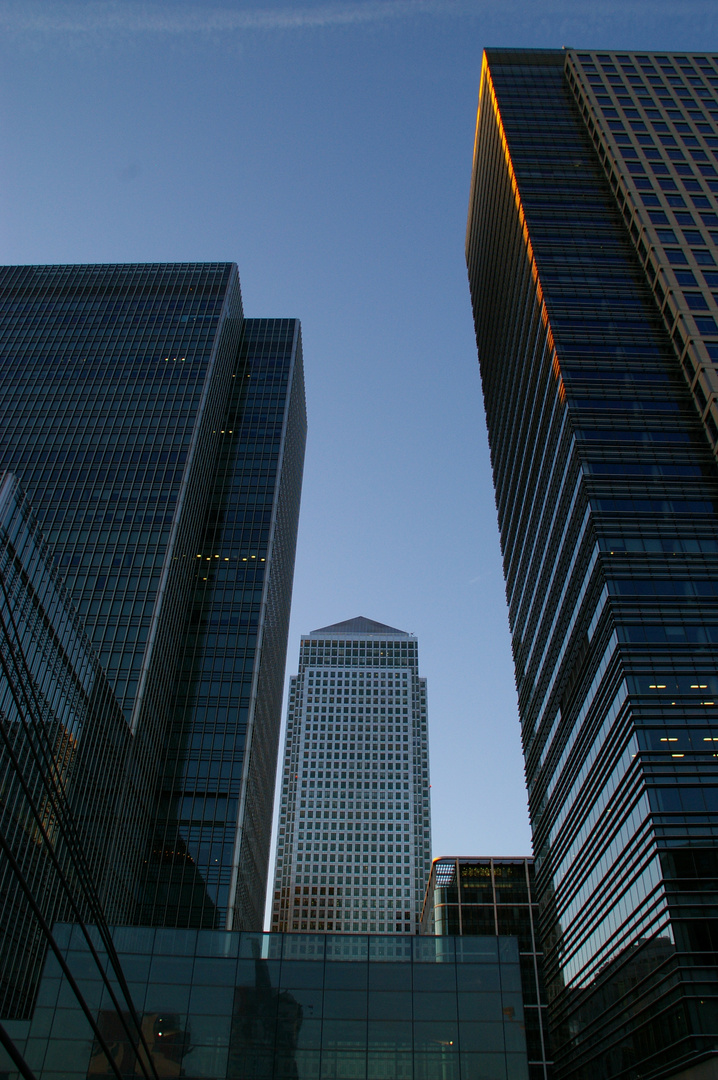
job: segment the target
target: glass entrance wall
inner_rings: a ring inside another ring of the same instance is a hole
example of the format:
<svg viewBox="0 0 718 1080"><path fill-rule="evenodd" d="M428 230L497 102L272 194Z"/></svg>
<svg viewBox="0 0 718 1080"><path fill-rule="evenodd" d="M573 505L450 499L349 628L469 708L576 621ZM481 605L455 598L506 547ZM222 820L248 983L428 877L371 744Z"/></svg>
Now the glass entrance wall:
<svg viewBox="0 0 718 1080"><path fill-rule="evenodd" d="M380 1080L528 1080L518 943L511 937L436 938L351 935L237 933L124 927L115 929L114 938L158 1075L226 1080L230 1078ZM40 1080L84 1080L88 1077L116 1075L95 1039L54 958L48 960L24 1054ZM69 967L79 981L122 1075L135 1076L136 1052L126 1039L77 928L58 927Z"/></svg>

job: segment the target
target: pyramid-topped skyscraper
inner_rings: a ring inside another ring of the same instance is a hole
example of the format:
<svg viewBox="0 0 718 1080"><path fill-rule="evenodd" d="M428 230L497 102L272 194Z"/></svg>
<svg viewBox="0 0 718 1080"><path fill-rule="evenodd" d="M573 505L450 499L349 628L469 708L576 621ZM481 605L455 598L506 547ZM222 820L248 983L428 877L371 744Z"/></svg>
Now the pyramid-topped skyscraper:
<svg viewBox="0 0 718 1080"><path fill-rule="evenodd" d="M418 645L414 635L362 616L317 629L302 639L298 675L291 678L272 916L272 930L403 934L416 932L431 856L426 691L426 681L418 675Z"/></svg>

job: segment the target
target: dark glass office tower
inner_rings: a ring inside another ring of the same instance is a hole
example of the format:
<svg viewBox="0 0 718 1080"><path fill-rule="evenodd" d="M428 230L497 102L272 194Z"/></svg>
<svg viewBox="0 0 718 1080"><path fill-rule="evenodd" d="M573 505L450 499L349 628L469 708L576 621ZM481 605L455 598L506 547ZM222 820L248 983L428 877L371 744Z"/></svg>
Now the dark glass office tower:
<svg viewBox="0 0 718 1080"><path fill-rule="evenodd" d="M178 681L163 758L163 777L151 856L146 869L146 903L140 921L161 925L225 925L229 928L260 927L263 921L289 619L306 427L303 375L299 326L295 320L246 320L226 411L221 420L219 451L201 543L193 563L195 577L178 666Z"/></svg>
<svg viewBox="0 0 718 1080"><path fill-rule="evenodd" d="M49 556L32 511L15 477L6 472L0 478L0 1015L5 1019L29 1018L45 956L48 929L58 919L98 920L103 909L111 919L127 921L133 910L132 880L127 871L137 839L117 797L131 736L122 713Z"/></svg>
<svg viewBox="0 0 718 1080"><path fill-rule="evenodd" d="M244 320L236 266L231 264L11 267L0 270L0 462L19 477L124 714L130 735L122 796L145 840L136 849L136 920L171 925L259 927L263 913L280 708L306 425L299 324L294 320Z"/></svg>
<svg viewBox="0 0 718 1080"><path fill-rule="evenodd" d="M714 285L718 214L718 68L714 57L491 50L484 57L467 238L467 256L501 536L536 861L536 876L556 1070L560 1078L689 1077L688 1068L718 1066L718 996L715 979L718 944L718 480L713 449L713 392L718 345Z"/></svg>

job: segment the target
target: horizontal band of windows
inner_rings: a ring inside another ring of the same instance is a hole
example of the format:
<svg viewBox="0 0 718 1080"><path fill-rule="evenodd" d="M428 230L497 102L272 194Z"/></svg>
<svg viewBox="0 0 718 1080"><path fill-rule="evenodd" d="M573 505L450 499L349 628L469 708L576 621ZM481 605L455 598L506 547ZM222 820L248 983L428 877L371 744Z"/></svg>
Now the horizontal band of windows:
<svg viewBox="0 0 718 1080"><path fill-rule="evenodd" d="M593 441L646 443L682 443L686 444L694 441L694 436L684 430L653 431L641 429L580 429L575 432L576 437ZM696 432L696 442L698 433Z"/></svg>
<svg viewBox="0 0 718 1080"><path fill-rule="evenodd" d="M599 498L591 501L592 509L597 512L610 513L625 513L648 514L652 513L667 514L712 514L716 512L716 508L713 502L708 500L650 499L639 499Z"/></svg>
<svg viewBox="0 0 718 1080"><path fill-rule="evenodd" d="M692 554L697 553L718 554L718 540L708 537L623 537L600 537L599 542L600 550L613 554L640 552L673 554L680 553Z"/></svg>
<svg viewBox="0 0 718 1080"><path fill-rule="evenodd" d="M624 398L598 398L570 400L570 404L574 407L589 410L616 410L638 412L664 412L677 413L681 411L681 406L677 401L659 400L650 400L638 401L628 396Z"/></svg>
<svg viewBox="0 0 718 1080"><path fill-rule="evenodd" d="M718 596L718 581L704 580L636 579L614 579L607 582L609 593L622 596L655 596L696 597L713 597Z"/></svg>
<svg viewBox="0 0 718 1080"><path fill-rule="evenodd" d="M656 624L637 623L618 625L617 630L619 641L627 643L672 644L718 644L718 624L690 625L672 624Z"/></svg>
<svg viewBox="0 0 718 1080"><path fill-rule="evenodd" d="M610 321L606 317L593 319L586 317L572 319L552 316L552 324L555 334L572 332L584 335L584 340L592 334L602 338L608 337L612 330L615 334L628 335L634 333L638 339L647 336L647 319L652 314L646 305L642 305L642 317L634 319L617 318Z"/></svg>
<svg viewBox="0 0 718 1080"><path fill-rule="evenodd" d="M699 465L689 464L628 462L594 462L583 465L584 471L588 475L617 476L694 477L699 478L710 474L709 470Z"/></svg>
<svg viewBox="0 0 718 1080"><path fill-rule="evenodd" d="M603 365L615 357L618 362L617 367L622 373L626 373L626 355L631 356L631 374L636 372L635 362L644 359L648 361L653 360L663 365L667 363L672 365L676 362L673 353L668 351L650 338L646 338L641 344L634 344L622 340L611 343L592 342L586 343L576 351L573 357L569 351L562 351L562 360L565 365L573 358L580 362L580 371L586 370L585 366L594 356ZM656 370L666 370L662 367Z"/></svg>
<svg viewBox="0 0 718 1080"><path fill-rule="evenodd" d="M678 812L685 812L714 813L718 812L718 787L710 787L703 785L694 787L681 786L649 789L649 797L652 810L665 813Z"/></svg>

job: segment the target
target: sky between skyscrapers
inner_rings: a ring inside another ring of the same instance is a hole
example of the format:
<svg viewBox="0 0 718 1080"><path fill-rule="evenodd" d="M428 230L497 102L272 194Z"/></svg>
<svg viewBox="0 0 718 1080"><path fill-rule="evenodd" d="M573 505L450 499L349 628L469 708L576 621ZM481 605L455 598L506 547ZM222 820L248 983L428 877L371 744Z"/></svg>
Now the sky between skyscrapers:
<svg viewBox="0 0 718 1080"><path fill-rule="evenodd" d="M240 261L246 310L302 317L310 422L289 657L296 657L301 633L360 611L417 635L431 692L433 853L486 850L526 854L529 842L514 686L497 531L463 254L467 199L482 48L487 45L707 50L718 48L718 11L713 0L615 4L604 2L406 3L258 4L128 3L113 9L57 1L50 9L2 2L0 230L3 263L224 259Z"/></svg>

